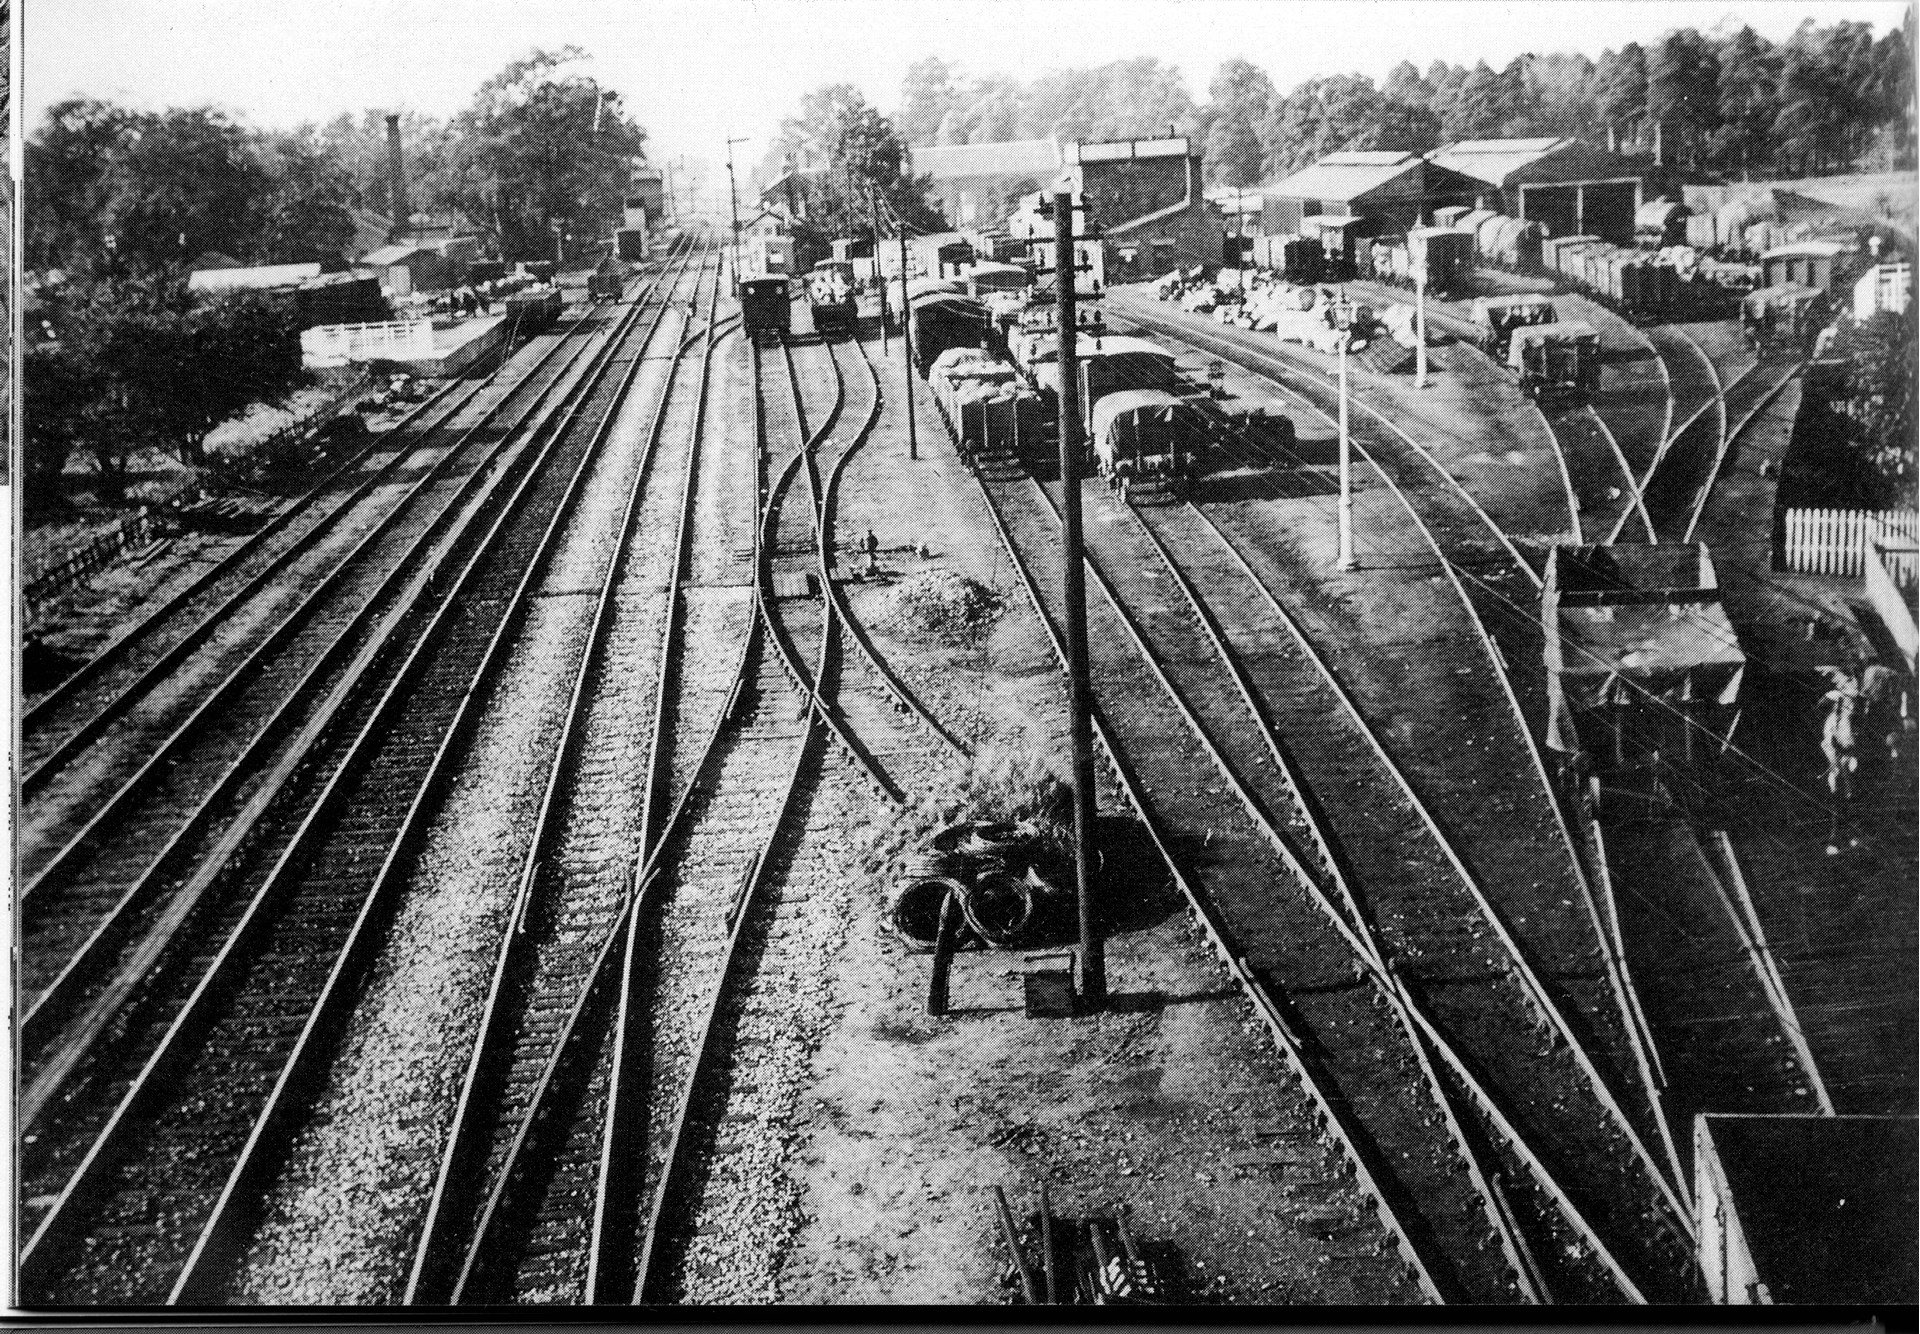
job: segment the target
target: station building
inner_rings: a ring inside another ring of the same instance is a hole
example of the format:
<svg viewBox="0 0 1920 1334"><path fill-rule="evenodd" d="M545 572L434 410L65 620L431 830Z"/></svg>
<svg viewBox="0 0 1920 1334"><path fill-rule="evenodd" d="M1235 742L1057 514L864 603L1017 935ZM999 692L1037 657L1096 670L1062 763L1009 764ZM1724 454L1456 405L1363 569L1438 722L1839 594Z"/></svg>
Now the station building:
<svg viewBox="0 0 1920 1334"><path fill-rule="evenodd" d="M1592 235L1621 246L1634 245L1635 216L1643 201L1643 177L1631 161L1571 138L1467 140L1444 145L1426 155L1426 162L1471 181L1471 186L1447 198L1448 189L1428 189L1433 206L1459 204L1541 223L1551 236Z"/></svg>
<svg viewBox="0 0 1920 1334"><path fill-rule="evenodd" d="M1090 221L1099 227L1098 238L1075 244L1083 268L1081 284L1141 281L1184 267L1220 263L1223 217L1201 190L1201 155L1186 136L1168 138L1069 143L1062 148L1063 170L1055 180L1024 200L1006 224L1010 237L1027 243L1053 238L1053 220L1041 214L1056 189L1068 188L1087 208L1075 221L1076 231Z"/></svg>

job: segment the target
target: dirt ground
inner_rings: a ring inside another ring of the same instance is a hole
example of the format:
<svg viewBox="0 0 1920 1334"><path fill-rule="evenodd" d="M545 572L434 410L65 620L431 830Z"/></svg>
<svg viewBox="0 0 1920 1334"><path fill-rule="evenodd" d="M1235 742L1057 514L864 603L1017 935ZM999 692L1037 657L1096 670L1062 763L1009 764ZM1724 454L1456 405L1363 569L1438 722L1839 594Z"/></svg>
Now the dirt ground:
<svg viewBox="0 0 1920 1334"><path fill-rule="evenodd" d="M1102 1013L1061 1020L1025 1017L1022 974L1061 963L1044 952L966 952L955 962L949 1015L929 1019L923 1010L931 957L910 950L889 927L883 887L867 886L839 965L838 1021L816 1056L805 1143L790 1168L802 1178L807 1222L781 1273L780 1299L798 1303L996 1302L1012 1298L991 1187L1004 1187L1016 1218L1030 1224L1044 1181L1060 1220L1125 1217L1178 1299L1211 1302L1371 1302L1419 1299L1386 1250L1385 1233L1317 1133L1308 1107L1238 989L1213 960L1151 848L1110 790L1102 798L1107 891L1127 924L1108 944L1110 1004ZM916 377L920 460L907 460L898 344L883 374L889 402L881 426L848 473L840 511L842 536L876 530L885 571L949 568L993 588L1005 607L976 644L948 648L908 639L885 618L884 587L855 588L851 602L891 664L965 738L1003 752L1036 751L1064 769L1064 703L1052 652L997 543L977 487L952 450ZM925 542L930 559L905 549Z"/></svg>

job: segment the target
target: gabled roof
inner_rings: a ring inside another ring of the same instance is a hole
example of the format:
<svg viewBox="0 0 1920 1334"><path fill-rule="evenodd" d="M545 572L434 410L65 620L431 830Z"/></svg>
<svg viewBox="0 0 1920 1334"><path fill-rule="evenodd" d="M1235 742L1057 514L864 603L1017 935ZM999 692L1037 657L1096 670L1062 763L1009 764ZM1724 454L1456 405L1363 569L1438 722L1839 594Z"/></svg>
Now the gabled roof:
<svg viewBox="0 0 1920 1334"><path fill-rule="evenodd" d="M1633 169L1611 155L1570 137L1544 137L1540 138L1467 140L1444 145L1427 154L1427 161L1497 187L1503 187L1509 178L1546 158L1570 154L1582 159L1603 160L1624 173Z"/></svg>
<svg viewBox="0 0 1920 1334"><path fill-rule="evenodd" d="M365 266L382 267L400 263L420 253L439 254L434 245L402 242L384 246L367 254L358 263Z"/></svg>
<svg viewBox="0 0 1920 1334"><path fill-rule="evenodd" d="M1416 154L1395 152L1354 152L1333 154L1275 183L1258 187L1260 194L1288 198L1349 201L1362 197L1410 175L1415 177L1413 193L1417 191L1422 161Z"/></svg>
<svg viewBox="0 0 1920 1334"><path fill-rule="evenodd" d="M1057 172L1061 164L1060 150L1051 138L991 143L918 147L911 150L912 170L915 175L929 175L937 182L983 177L1004 176L1045 177Z"/></svg>

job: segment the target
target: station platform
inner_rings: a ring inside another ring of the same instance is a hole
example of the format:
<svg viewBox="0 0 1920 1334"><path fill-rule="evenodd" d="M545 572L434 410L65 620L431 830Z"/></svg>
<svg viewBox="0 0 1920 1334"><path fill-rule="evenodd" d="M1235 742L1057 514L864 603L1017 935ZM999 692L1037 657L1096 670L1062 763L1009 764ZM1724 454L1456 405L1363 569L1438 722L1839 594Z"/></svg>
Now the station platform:
<svg viewBox="0 0 1920 1334"><path fill-rule="evenodd" d="M433 337L433 352L431 356L396 361L391 364L410 375L429 378L445 378L461 374L484 356L500 347L509 335L510 321L503 313L464 319L445 328L435 327Z"/></svg>

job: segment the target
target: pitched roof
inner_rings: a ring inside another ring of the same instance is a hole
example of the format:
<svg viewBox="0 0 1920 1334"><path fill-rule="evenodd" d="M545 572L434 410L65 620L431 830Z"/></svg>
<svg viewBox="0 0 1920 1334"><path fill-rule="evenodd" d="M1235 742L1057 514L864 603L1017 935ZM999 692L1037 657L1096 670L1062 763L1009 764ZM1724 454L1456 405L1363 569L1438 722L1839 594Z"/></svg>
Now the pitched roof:
<svg viewBox="0 0 1920 1334"><path fill-rule="evenodd" d="M1423 165L1420 157L1411 153L1390 152L1367 153L1335 153L1275 183L1258 187L1260 194L1290 198L1350 201L1362 197L1411 173L1418 173Z"/></svg>
<svg viewBox="0 0 1920 1334"><path fill-rule="evenodd" d="M438 253L432 246L418 243L398 243L385 246L371 252L358 261L361 266L380 267L397 264L419 253Z"/></svg>
<svg viewBox="0 0 1920 1334"><path fill-rule="evenodd" d="M317 263L200 270L190 273L188 287L190 291L201 292L255 290L294 286L321 273L321 265Z"/></svg>
<svg viewBox="0 0 1920 1334"><path fill-rule="evenodd" d="M1427 160L1481 181L1501 187L1508 177L1541 159L1580 145L1578 140L1561 137L1469 140L1444 145L1427 154Z"/></svg>
<svg viewBox="0 0 1920 1334"><path fill-rule="evenodd" d="M917 175L931 175L936 182L991 176L1045 176L1056 172L1061 164L1059 148L1051 138L993 143L916 147L911 150L913 172Z"/></svg>

